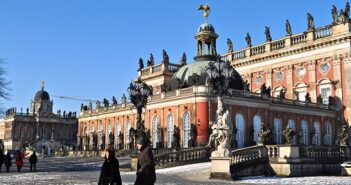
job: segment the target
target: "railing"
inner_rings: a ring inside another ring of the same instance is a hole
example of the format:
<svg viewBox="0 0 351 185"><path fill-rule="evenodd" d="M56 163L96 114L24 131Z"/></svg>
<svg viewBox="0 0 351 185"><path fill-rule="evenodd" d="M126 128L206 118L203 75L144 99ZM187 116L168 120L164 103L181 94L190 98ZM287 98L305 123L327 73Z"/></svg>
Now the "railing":
<svg viewBox="0 0 351 185"><path fill-rule="evenodd" d="M171 72L176 72L178 69L178 65L172 64L168 64L168 71Z"/></svg>
<svg viewBox="0 0 351 185"><path fill-rule="evenodd" d="M307 35L306 33L302 33L297 35L296 35L291 38L291 44L294 45L306 42L307 40Z"/></svg>
<svg viewBox="0 0 351 185"><path fill-rule="evenodd" d="M267 149L265 146L261 145L257 145L255 146L249 147L241 149L235 150L232 152L232 156L230 161L230 165L231 171L232 173L241 169L244 168L250 167L251 165L255 165L259 163L263 163L268 162Z"/></svg>
<svg viewBox="0 0 351 185"><path fill-rule="evenodd" d="M265 53L265 44L261 45L251 48L251 55L255 55L263 53Z"/></svg>
<svg viewBox="0 0 351 185"><path fill-rule="evenodd" d="M178 152L192 150L196 148L191 148L191 147L189 148L153 148L152 150L154 155L166 154L174 152Z"/></svg>
<svg viewBox="0 0 351 185"><path fill-rule="evenodd" d="M189 88L185 88L180 90L181 92L181 94L192 94L193 92L193 87L187 87Z"/></svg>
<svg viewBox="0 0 351 185"><path fill-rule="evenodd" d="M166 167L175 166L188 164L200 162L209 161L210 152L210 148L206 147L202 147L198 148L190 148L189 150L173 152L162 154L158 154L154 156L154 161L157 168L161 168Z"/></svg>
<svg viewBox="0 0 351 185"><path fill-rule="evenodd" d="M271 50L277 50L285 47L285 39L280 39L282 40L278 40L271 43Z"/></svg>
<svg viewBox="0 0 351 185"><path fill-rule="evenodd" d="M315 30L314 34L314 38L317 39L326 37L332 35L332 27L330 26L324 26L326 27L322 27Z"/></svg>
<svg viewBox="0 0 351 185"><path fill-rule="evenodd" d="M343 160L345 156L345 154L341 152L341 148L339 147L335 147L317 146L300 146L299 148L299 152L300 158L311 159L318 161L334 161Z"/></svg>
<svg viewBox="0 0 351 185"><path fill-rule="evenodd" d="M162 64L160 64L158 65L152 66L152 73L153 73L157 72L162 71Z"/></svg>
<svg viewBox="0 0 351 185"><path fill-rule="evenodd" d="M244 58L245 58L245 50L241 50L241 51L234 52L233 55L233 60Z"/></svg>
<svg viewBox="0 0 351 185"><path fill-rule="evenodd" d="M269 161L276 161L279 156L279 146L277 145L266 145L266 149L267 147Z"/></svg>
<svg viewBox="0 0 351 185"><path fill-rule="evenodd" d="M141 70L141 74L142 76L151 74L150 68L146 68Z"/></svg>

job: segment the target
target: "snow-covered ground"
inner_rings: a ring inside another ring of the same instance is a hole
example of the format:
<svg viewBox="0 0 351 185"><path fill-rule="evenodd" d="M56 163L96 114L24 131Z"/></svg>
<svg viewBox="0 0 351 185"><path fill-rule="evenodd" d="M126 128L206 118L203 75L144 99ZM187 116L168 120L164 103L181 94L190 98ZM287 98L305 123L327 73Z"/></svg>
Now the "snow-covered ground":
<svg viewBox="0 0 351 185"><path fill-rule="evenodd" d="M99 169L101 166L103 159L98 158L94 159L77 159L67 158L53 159L44 159L38 168L40 172L32 173L28 172L27 165L24 168L24 172L18 173L14 171L14 167L10 173L0 172L0 185L48 185L53 184L82 185L97 184L100 172ZM351 177L324 177L326 176L312 177L286 178L272 177L249 177L234 181L229 181L213 180L209 179L211 163L207 162L208 163L202 163L182 166L165 169L160 169L156 171L157 175L157 185L211 185L234 184L257 185L282 184L285 185L298 185L306 184L311 185L338 184L346 185L351 184ZM135 176L135 172L121 172L123 184L130 185L134 184ZM129 159L120 159L121 166L128 163Z"/></svg>

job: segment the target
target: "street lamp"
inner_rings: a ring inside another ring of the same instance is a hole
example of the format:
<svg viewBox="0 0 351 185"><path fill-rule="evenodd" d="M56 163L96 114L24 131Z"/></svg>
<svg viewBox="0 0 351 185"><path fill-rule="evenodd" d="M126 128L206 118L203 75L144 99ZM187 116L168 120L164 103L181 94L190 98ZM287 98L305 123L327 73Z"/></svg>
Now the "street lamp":
<svg viewBox="0 0 351 185"><path fill-rule="evenodd" d="M141 118L142 110L146 105L147 103L148 96L150 95L151 91L151 87L146 84L147 83L142 82L140 78L135 82L131 82L128 88L128 90L130 97L131 103L133 104L137 111L137 132L138 136L145 136L145 128L144 123Z"/></svg>

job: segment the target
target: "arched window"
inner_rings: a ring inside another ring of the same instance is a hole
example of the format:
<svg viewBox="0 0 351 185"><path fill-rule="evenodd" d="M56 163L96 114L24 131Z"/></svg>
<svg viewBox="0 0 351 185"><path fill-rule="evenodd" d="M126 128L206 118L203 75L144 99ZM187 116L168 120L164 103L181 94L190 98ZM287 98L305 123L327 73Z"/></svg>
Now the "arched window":
<svg viewBox="0 0 351 185"><path fill-rule="evenodd" d="M325 124L325 128L324 143L326 145L331 145L332 131L332 127L330 123L328 122L326 123Z"/></svg>
<svg viewBox="0 0 351 185"><path fill-rule="evenodd" d="M174 128L174 118L172 114L169 114L167 118L167 147L170 148L172 147L173 136Z"/></svg>
<svg viewBox="0 0 351 185"><path fill-rule="evenodd" d="M288 122L288 127L294 129L292 130L296 131L295 121L291 119L289 119ZM296 135L294 135L293 140L292 139L293 144L296 144Z"/></svg>
<svg viewBox="0 0 351 185"><path fill-rule="evenodd" d="M253 121L254 131L254 140L257 145L258 142L258 132L260 128L260 124L262 123L261 118L260 116L256 114L254 117Z"/></svg>
<svg viewBox="0 0 351 185"><path fill-rule="evenodd" d="M107 129L107 134L111 133L112 131L112 127L111 123L109 123Z"/></svg>
<svg viewBox="0 0 351 185"><path fill-rule="evenodd" d="M183 147L188 147L188 142L190 138L190 116L189 112L185 112L183 115Z"/></svg>
<svg viewBox="0 0 351 185"><path fill-rule="evenodd" d="M130 138L130 131L129 133L131 126L129 119L126 123L126 125L125 129L126 127L125 134L126 132L125 136L126 134L125 138L126 136L125 141L126 141L125 144L129 144L130 140L129 136Z"/></svg>
<svg viewBox="0 0 351 185"><path fill-rule="evenodd" d="M307 84L303 83L299 83L295 85L295 87L294 91L297 92L299 102L300 101L305 101L305 97L307 93Z"/></svg>
<svg viewBox="0 0 351 185"><path fill-rule="evenodd" d="M312 144L316 145L320 145L320 126L319 122L316 121L313 123L314 133L312 141Z"/></svg>
<svg viewBox="0 0 351 185"><path fill-rule="evenodd" d="M306 145L308 145L308 124L306 120L302 120L301 123L301 129L302 135L301 142L299 143Z"/></svg>
<svg viewBox="0 0 351 185"><path fill-rule="evenodd" d="M237 143L237 148L241 148L244 147L245 143L245 131L244 127L245 123L244 122L244 118L242 114L241 113L237 113L235 117L235 122L237 130L238 128L236 137Z"/></svg>
<svg viewBox="0 0 351 185"><path fill-rule="evenodd" d="M119 136L118 138L120 131L121 133L121 123L120 125L117 121L116 125L115 129L116 127L116 131L115 135L117 143L119 143Z"/></svg>
<svg viewBox="0 0 351 185"><path fill-rule="evenodd" d="M86 126L84 129L84 134L87 135L88 135L88 128Z"/></svg>
<svg viewBox="0 0 351 185"><path fill-rule="evenodd" d="M275 118L274 121L274 135L275 143L277 144L281 144L281 129L282 131L281 127L282 123L281 119Z"/></svg>
<svg viewBox="0 0 351 185"><path fill-rule="evenodd" d="M104 135L103 131L103 127L101 121L100 122L100 123L98 127L98 134L99 140L99 144L102 144L103 143L102 139L103 133Z"/></svg>
<svg viewBox="0 0 351 185"><path fill-rule="evenodd" d="M152 137L153 143L153 148L156 148L157 146L158 141L159 143L158 138L158 129L159 121L157 116L154 116L152 123L153 129L153 139Z"/></svg>
<svg viewBox="0 0 351 185"><path fill-rule="evenodd" d="M318 82L319 90L323 103L324 104L328 105L329 101L329 96L331 96L332 92L332 81L331 81L328 79L325 78L323 79Z"/></svg>

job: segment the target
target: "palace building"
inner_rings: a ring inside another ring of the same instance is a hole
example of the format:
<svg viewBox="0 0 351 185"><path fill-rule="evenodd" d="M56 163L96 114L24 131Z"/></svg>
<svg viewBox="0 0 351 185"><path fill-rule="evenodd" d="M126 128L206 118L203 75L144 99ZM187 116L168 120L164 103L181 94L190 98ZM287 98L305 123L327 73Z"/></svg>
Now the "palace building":
<svg viewBox="0 0 351 185"><path fill-rule="evenodd" d="M163 51L163 59L156 65L152 53L144 68L144 61L140 58L137 78L152 87L152 95L149 96L147 105L142 114L146 129L149 134L154 148L165 147L170 148L177 147L177 142L182 147L205 146L208 141L210 131L210 123L216 121L217 97L208 82L208 75L206 71L210 63L220 59L231 63L234 70L228 84L229 92L223 99L224 106L229 110L235 131L235 137L232 147L240 148L257 144L258 140L258 132L262 123L273 132L268 143L275 144L281 144L285 142L281 132L290 127L297 132L293 140L294 144L311 145L331 145L336 142L337 132L341 127L343 120L343 114L348 117L350 88L351 77L345 75L349 69L350 35L349 21L338 22L318 29L311 25L308 31L298 34L291 34L276 41L270 40L258 46L251 46L251 38L247 37L249 47L239 51L232 51L232 45L228 44L229 52L219 58L216 48L218 36L213 25L206 22L199 27L194 38L197 45L197 54L192 62L188 64L185 53L177 64L171 62L166 51ZM81 150L100 150L112 143L118 149L127 149L133 147L134 138L130 134L130 128L136 128L137 118L136 111L132 104L127 102L127 98L124 94L120 104L114 97L111 105L105 98L103 107L98 101L94 109L91 103L87 106L82 105L78 121L77 145ZM270 38L269 27L266 33Z"/></svg>
<svg viewBox="0 0 351 185"><path fill-rule="evenodd" d="M75 146L76 141L77 123L76 113L63 111L58 110L57 114L53 113L53 101L51 100L48 92L44 90L44 86L42 83L42 88L36 93L34 98L31 102L30 107L25 110L21 109L20 111L15 108L6 109L6 115L4 119L0 121L0 146L6 150L14 150L21 149L25 147L39 151L40 151L44 145L47 149L49 147L54 150L58 150L62 148L62 146Z"/></svg>

